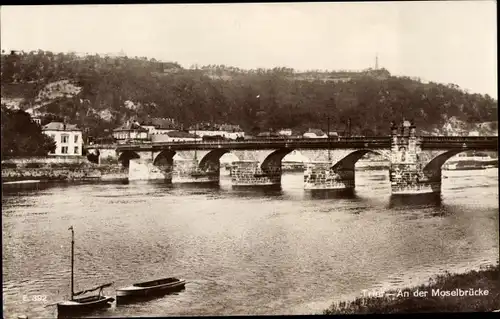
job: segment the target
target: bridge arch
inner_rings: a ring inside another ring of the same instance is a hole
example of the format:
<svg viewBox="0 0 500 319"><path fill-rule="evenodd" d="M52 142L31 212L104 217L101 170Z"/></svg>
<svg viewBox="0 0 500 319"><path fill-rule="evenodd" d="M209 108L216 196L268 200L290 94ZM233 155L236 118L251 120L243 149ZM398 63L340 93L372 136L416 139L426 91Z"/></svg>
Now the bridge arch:
<svg viewBox="0 0 500 319"><path fill-rule="evenodd" d="M356 162L364 156L369 153L374 154L381 156L388 161L390 161L390 156L389 151L381 150L381 151L362 149L358 150L354 150L345 156L340 158L334 165L333 163L332 169L337 169L341 168L346 169L350 169L354 170Z"/></svg>
<svg viewBox="0 0 500 319"><path fill-rule="evenodd" d="M176 153L175 151L169 150L163 150L154 158L153 163L154 166L172 166L173 164L173 159Z"/></svg>
<svg viewBox="0 0 500 319"><path fill-rule="evenodd" d="M128 168L130 164L130 160L140 158L140 157L136 152L128 150L127 150L125 151L124 151L119 155L118 160L121 164L124 167Z"/></svg>
<svg viewBox="0 0 500 319"><path fill-rule="evenodd" d="M294 151L294 149L282 148L283 149L278 149L269 154L262 163L261 166L262 169L265 169L269 167L275 167L281 165L281 162L285 156Z"/></svg>
<svg viewBox="0 0 500 319"><path fill-rule="evenodd" d="M454 150L446 151L432 158L423 168L423 172L435 172L440 171L442 166L447 160L456 155L460 153L469 151L471 151L466 149L464 150Z"/></svg>
<svg viewBox="0 0 500 319"><path fill-rule="evenodd" d="M214 149L206 154L200 161L198 167L202 170L212 169L216 169L221 166L220 165L220 159L224 154L229 153L230 153L230 149Z"/></svg>

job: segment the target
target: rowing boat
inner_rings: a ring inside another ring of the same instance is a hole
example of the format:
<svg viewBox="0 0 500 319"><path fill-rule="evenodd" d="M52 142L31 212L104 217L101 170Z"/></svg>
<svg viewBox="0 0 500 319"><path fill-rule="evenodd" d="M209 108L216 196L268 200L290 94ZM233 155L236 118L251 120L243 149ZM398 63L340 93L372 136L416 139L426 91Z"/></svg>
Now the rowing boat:
<svg viewBox="0 0 500 319"><path fill-rule="evenodd" d="M153 296L165 294L169 292L173 292L181 290L185 287L185 280L172 277L166 278L143 282L132 284L134 285L118 289L116 291L117 302L121 299L133 297L138 297Z"/></svg>
<svg viewBox="0 0 500 319"><path fill-rule="evenodd" d="M71 315L81 314L99 309L108 308L115 298L104 296L100 294L92 296L81 298L74 298L71 300L63 301L57 304L58 316Z"/></svg>

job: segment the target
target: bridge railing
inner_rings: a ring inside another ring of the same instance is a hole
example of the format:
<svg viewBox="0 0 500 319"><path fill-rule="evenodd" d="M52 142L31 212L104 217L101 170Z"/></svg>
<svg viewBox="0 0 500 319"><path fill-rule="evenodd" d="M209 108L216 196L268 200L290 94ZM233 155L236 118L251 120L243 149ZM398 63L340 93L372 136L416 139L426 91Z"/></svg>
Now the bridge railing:
<svg viewBox="0 0 500 319"><path fill-rule="evenodd" d="M257 138L242 140L229 140L207 141L173 141L133 144L118 144L114 147L121 148L139 147L137 148L156 146L168 146L185 145L194 146L198 145L209 146L234 145L236 144L243 145L261 144L272 145L294 144L299 143L304 145L322 143L354 143L358 142L371 143L385 143L390 141L391 136L379 136L373 137L359 136L353 137L341 137L319 138L304 138L300 137L292 138ZM475 136L471 137L451 136L419 136L424 143L441 143L445 142L462 143L472 143L497 142L498 136ZM102 145L89 145L88 148L104 147ZM104 145L108 147L109 145Z"/></svg>
<svg viewBox="0 0 500 319"><path fill-rule="evenodd" d="M464 142L494 142L498 140L498 137L494 136L476 136L468 137L470 136L465 137L459 136L422 136L422 141L427 142L459 142L457 143Z"/></svg>
<svg viewBox="0 0 500 319"><path fill-rule="evenodd" d="M289 143L314 144L317 143L354 142L377 143L390 141L390 136L382 137L379 136L375 137L359 137L344 137L322 138L261 138L242 140L230 140L208 141L189 141L161 142L133 145L135 144L123 144L117 145L118 148L123 147L137 146L139 147L143 145L146 147L149 146L190 145L202 145L206 146L213 145L215 146L220 145L228 145L241 144L239 145L262 143L267 145L272 144L281 145Z"/></svg>

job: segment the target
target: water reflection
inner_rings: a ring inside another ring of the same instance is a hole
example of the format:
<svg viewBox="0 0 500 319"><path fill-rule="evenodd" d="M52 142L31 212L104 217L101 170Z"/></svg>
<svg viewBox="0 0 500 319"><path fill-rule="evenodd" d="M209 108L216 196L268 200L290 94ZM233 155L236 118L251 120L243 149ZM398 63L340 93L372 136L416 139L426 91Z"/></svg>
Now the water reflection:
<svg viewBox="0 0 500 319"><path fill-rule="evenodd" d="M28 183L2 184L2 194L13 196L27 195L27 194L57 187L60 188L72 188L76 186L83 185L109 186L120 185L127 185L130 183L126 180L95 181L88 180L90 181L43 181Z"/></svg>
<svg viewBox="0 0 500 319"><path fill-rule="evenodd" d="M66 318L68 319L90 317L106 317L108 311L112 306L113 305L109 304L99 309L89 310L84 310L80 311L72 310L72 312L70 312L62 314L57 313L57 318L60 319Z"/></svg>
<svg viewBox="0 0 500 319"><path fill-rule="evenodd" d="M359 198L354 190L355 189L341 189L337 190L333 189L315 189L311 190L304 190L304 199L308 200L311 199L317 200L338 199L351 199L355 200Z"/></svg>
<svg viewBox="0 0 500 319"><path fill-rule="evenodd" d="M219 183L212 182L206 183L177 183L171 184L171 187L175 189L192 189L207 190L211 191L216 190L220 190L221 187Z"/></svg>
<svg viewBox="0 0 500 319"><path fill-rule="evenodd" d="M155 300L160 299L167 296L174 296L178 295L183 292L187 288L183 287L170 291L161 291L139 296L117 297L116 302L116 307L124 306L132 304L140 303L144 303Z"/></svg>
<svg viewBox="0 0 500 319"><path fill-rule="evenodd" d="M230 190L230 194L239 197L257 197L272 198L284 196L284 192L281 185L263 185L261 186L232 186L232 189Z"/></svg>
<svg viewBox="0 0 500 319"><path fill-rule="evenodd" d="M410 194L412 195L395 194L391 195L389 201L388 208L393 209L412 209L432 207L437 207L441 206L442 202L442 197L441 193L427 193L425 194Z"/></svg>

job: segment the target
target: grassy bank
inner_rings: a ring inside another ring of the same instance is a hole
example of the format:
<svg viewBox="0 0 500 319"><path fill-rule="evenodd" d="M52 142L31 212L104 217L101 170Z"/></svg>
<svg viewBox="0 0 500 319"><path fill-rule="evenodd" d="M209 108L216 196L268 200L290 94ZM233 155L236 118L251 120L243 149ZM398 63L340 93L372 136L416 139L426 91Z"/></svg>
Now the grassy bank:
<svg viewBox="0 0 500 319"><path fill-rule="evenodd" d="M478 271L472 271L462 274L452 274L448 273L431 278L428 284L404 289L387 291L382 294L367 294L352 301L335 303L328 309L323 314L332 315L342 314L399 313L444 312L489 312L500 308L500 277L499 264L495 266L490 266ZM475 295L470 296L471 288Z"/></svg>

